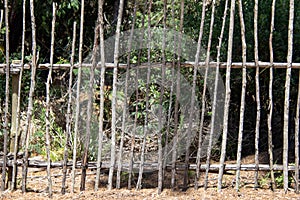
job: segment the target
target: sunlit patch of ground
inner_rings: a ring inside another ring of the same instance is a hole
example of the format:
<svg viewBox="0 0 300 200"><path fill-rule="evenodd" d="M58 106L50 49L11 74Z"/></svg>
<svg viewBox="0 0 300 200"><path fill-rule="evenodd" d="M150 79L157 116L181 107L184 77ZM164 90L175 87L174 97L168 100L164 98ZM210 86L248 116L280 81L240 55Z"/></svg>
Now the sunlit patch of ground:
<svg viewBox="0 0 300 200"><path fill-rule="evenodd" d="M145 174L143 181L143 189L137 191L136 189L128 190L127 187L127 178L126 173L122 177L122 188L120 189L106 190L107 180L107 173L104 172L101 177L101 184L99 189L96 193L94 190L94 184L95 172L88 170L88 175L86 179L86 191L82 192L79 191L80 175L76 177L75 193L73 195L70 190L71 186L71 182L70 173L68 173L66 195L61 195L61 169L52 169L53 199L120 199L124 200L139 199L237 199L300 199L300 196L291 190L285 195L283 189L276 189L274 192L269 189L269 181L265 173L260 173L259 177L260 179L261 187L257 189L254 189L254 172L241 171L241 187L238 193L235 189L235 172L231 172L225 175L224 174L223 183L224 188L220 194L217 190L217 173L209 173L209 187L205 191L203 187L204 173L199 181L200 188L197 190L194 189L194 173L192 170L189 174L191 175L190 182L190 189L184 192L182 191L183 173L179 171L176 175L176 186L175 191L172 191L170 187L170 172L167 172L164 184L165 188L159 196L157 193L157 174L156 172ZM44 199L48 197L46 171L30 169L28 180L28 193L22 194L21 190L21 176L18 180L18 190L14 191L15 192L6 191L0 194L0 199L34 199L32 200ZM134 177L132 186L134 189L136 183L137 175ZM77 173L81 173L79 169Z"/></svg>

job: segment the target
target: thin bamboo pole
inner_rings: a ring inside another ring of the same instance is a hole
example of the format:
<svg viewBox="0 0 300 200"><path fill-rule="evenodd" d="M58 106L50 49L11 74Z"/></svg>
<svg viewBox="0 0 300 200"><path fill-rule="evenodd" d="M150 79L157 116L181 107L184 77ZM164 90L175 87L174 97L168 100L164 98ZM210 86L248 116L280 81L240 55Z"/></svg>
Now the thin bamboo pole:
<svg viewBox="0 0 300 200"><path fill-rule="evenodd" d="M71 65L69 73L70 75L69 79L68 94L68 103L67 107L66 124L66 133L65 131L66 137L66 142L64 150L63 170L62 184L61 193L64 194L65 194L66 190L66 186L67 168L69 144L71 138L72 130L72 122L71 113L72 93L73 78L74 60L75 53L76 35L76 24L77 26L76 20L73 24L73 31L72 44L72 48L70 62Z"/></svg>
<svg viewBox="0 0 300 200"><path fill-rule="evenodd" d="M118 57L119 59L119 50L120 34L122 19L123 10L124 6L124 0L120 0L118 15L116 31L115 38L114 59L113 78L112 105L111 103L112 109L112 125L111 130L112 128L111 139L111 162L109 171L108 184L108 189L111 190L113 185L112 185L114 169L116 156L116 149L115 145L116 141L116 103L117 87L116 82L117 84L118 69L117 67L119 62Z"/></svg>
<svg viewBox="0 0 300 200"><path fill-rule="evenodd" d="M6 187L6 175L7 169L6 171L7 155L7 147L9 131L8 123L9 119L9 100L10 80L10 70L9 51L9 29L8 12L9 14L8 1L4 0L5 16L5 22L6 30L5 34L6 46L5 53L6 63L6 67L5 74L6 72L5 91L5 107L4 112L5 110L4 123L4 136L3 153L4 151L3 160L2 172L1 187L1 191L4 191Z"/></svg>
<svg viewBox="0 0 300 200"><path fill-rule="evenodd" d="M235 0L231 0L230 19L229 29L228 40L227 62L226 75L226 86L224 110L223 127L222 145L221 149L220 166L218 178L218 191L221 192L222 186L223 173L224 169L224 164L226 153L227 136L228 130L228 118L230 102L230 96L231 92L230 85L231 61L232 63L232 50L233 40L234 24L235 4Z"/></svg>
<svg viewBox="0 0 300 200"><path fill-rule="evenodd" d="M82 55L83 39L83 35L84 15L84 0L81 0L81 7L80 24L79 53L79 62L77 80L76 100L75 119L74 129L73 146L73 156L72 175L72 187L71 192L74 193L75 187L76 168L77 154L77 147L79 119L80 105L80 89L81 85L82 67Z"/></svg>
<svg viewBox="0 0 300 200"><path fill-rule="evenodd" d="M29 158L28 150L31 132L31 124L33 105L33 96L35 88L35 79L37 64L38 60L37 59L37 54L36 33L36 28L34 10L34 0L30 0L30 12L31 18L32 38L32 60L31 77L31 81L29 95L28 102L27 115L25 129L25 141L24 139L25 145L23 162L22 183L22 192L25 193L26 191L27 180L28 164L28 156Z"/></svg>
<svg viewBox="0 0 300 200"><path fill-rule="evenodd" d="M273 0L272 3L271 20L270 31L269 42L270 56L270 60L269 79L269 104L268 123L268 144L269 162L270 166L271 170L270 169L271 179L271 190L272 188L273 192L276 187L275 179L274 175L273 164L273 148L272 125L273 105L273 67L274 69L273 62L273 36L274 26L275 12L275 8L276 0Z"/></svg>
<svg viewBox="0 0 300 200"><path fill-rule="evenodd" d="M246 50L247 50L245 34L245 26L243 14L243 8L242 1L240 0L238 1L239 9L239 14L241 30L242 50L243 67L242 72L242 84L241 101L240 112L239 127L238 140L237 159L237 166L238 166L236 174L236 188L237 192L239 190L240 180L240 171L241 161L242 143L244 127L245 99L247 80L247 71L245 66L246 60Z"/></svg>
<svg viewBox="0 0 300 200"><path fill-rule="evenodd" d="M105 60L104 33L104 29L103 27L104 23L103 14L103 10L104 0L99 0L98 2L99 16L99 24L100 44L100 54L101 58L100 59L101 64L100 81L100 109L98 125L99 130L98 133L98 145L97 166L97 171L95 183L95 191L97 191L99 187L101 169L102 153L103 133L103 128L104 108L104 90L105 70Z"/></svg>
<svg viewBox="0 0 300 200"><path fill-rule="evenodd" d="M283 171L284 181L283 179L285 193L287 192L288 188L288 150L289 130L289 110L290 92L291 72L292 59L293 51L293 33L294 25L293 27L294 21L294 0L290 0L289 17L288 38L288 45L287 62L286 79L285 86L285 90L284 111L284 117L283 138L283 167L284 167Z"/></svg>

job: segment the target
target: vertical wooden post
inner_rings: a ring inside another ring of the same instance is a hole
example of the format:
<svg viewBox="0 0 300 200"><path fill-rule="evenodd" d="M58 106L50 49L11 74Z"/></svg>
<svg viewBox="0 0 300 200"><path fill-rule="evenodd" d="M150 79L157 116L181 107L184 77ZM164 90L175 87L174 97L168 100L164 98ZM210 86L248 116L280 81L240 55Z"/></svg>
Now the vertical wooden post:
<svg viewBox="0 0 300 200"><path fill-rule="evenodd" d="M10 152L14 152L14 139L12 139L16 136L18 136L18 133L16 133L17 117L17 112L18 98L19 80L19 71L13 69L12 67L12 73L11 71L12 79L12 90L11 111L11 129L10 140L10 144L9 148ZM12 66L20 64L20 62L19 60L16 60L12 61Z"/></svg>
<svg viewBox="0 0 300 200"><path fill-rule="evenodd" d="M11 70L12 82L12 91L11 110L11 126L9 146L9 153L12 154L15 152L15 137L19 137L19 133L17 133L17 120L19 119L17 116L18 99L19 83L19 78L20 76L19 71L14 68L14 65L19 65L21 61L17 60L13 60L15 61L12 61L12 66L13 66ZM8 186L12 188L12 176L13 168L11 165L8 169Z"/></svg>

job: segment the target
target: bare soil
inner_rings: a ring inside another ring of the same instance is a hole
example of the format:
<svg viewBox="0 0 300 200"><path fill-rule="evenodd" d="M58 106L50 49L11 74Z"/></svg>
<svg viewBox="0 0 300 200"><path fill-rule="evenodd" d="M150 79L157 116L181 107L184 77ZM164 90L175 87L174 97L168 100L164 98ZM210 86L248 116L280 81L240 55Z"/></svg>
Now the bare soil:
<svg viewBox="0 0 300 200"><path fill-rule="evenodd" d="M199 183L200 188L197 190L194 189L194 183L193 179L194 175L193 171L190 172L191 177L190 182L190 188L186 191L182 191L183 173L179 171L176 175L176 187L174 191L171 190L170 185L170 172L166 172L166 178L164 182L164 190L159 196L157 193L157 174L156 172L145 174L143 181L143 189L137 191L136 189L128 190L127 187L127 177L125 172L122 178L122 188L120 189L106 190L107 180L107 174L104 170L101 179L101 184L99 190L95 193L94 188L95 171L88 170L88 174L86 180L86 191L80 192L79 187L81 175L77 175L76 179L75 192L72 194L70 190L71 186L70 172L68 175L67 180L67 192L64 196L60 193L61 189L61 184L62 174L61 169L52 169L53 199L120 199L124 200L139 199L236 199L234 198L243 199L300 199L300 196L293 191L293 189L289 190L287 194L284 193L283 189L277 189L273 192L269 187L269 180L266 172L264 173L260 172L259 179L260 187L256 189L254 187L254 172L241 171L241 187L239 193L235 189L235 172L228 172L223 179L223 185L224 189L219 193L217 190L217 173L209 173L209 186L207 190L203 189L204 175L200 178ZM6 191L0 194L0 199L31 199L36 200L48 198L46 171L41 169L30 169L28 180L28 192L24 194L21 191L21 177L18 177L18 188L15 192ZM132 187L135 187L137 176L136 174L133 181ZM77 173L81 173L79 169Z"/></svg>

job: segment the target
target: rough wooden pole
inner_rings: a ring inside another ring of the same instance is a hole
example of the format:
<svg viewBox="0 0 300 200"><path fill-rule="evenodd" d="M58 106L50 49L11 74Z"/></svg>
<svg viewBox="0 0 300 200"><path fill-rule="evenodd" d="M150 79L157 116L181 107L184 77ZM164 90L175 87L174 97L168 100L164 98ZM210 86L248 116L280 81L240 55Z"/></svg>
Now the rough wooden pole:
<svg viewBox="0 0 300 200"><path fill-rule="evenodd" d="M135 139L136 131L137 127L138 113L138 102L140 101L139 98L139 82L138 84L139 76L139 69L137 66L135 72L136 72L135 81L135 96L136 100L135 107L135 114L134 121L133 132L131 138L130 158L129 163L129 168L128 173L129 171L128 182L128 189L131 189L132 176L134 160L133 161L134 157ZM138 56L137 65L139 66L141 63L141 51L143 46L143 42L145 30L145 19L146 15L147 1L145 1L142 19L141 25L142 23L141 31L142 33L139 39L139 43L140 43L138 52Z"/></svg>
<svg viewBox="0 0 300 200"><path fill-rule="evenodd" d="M159 129L158 136L158 194L162 194L161 193L163 189L163 156L162 137L162 131L163 123L162 125L163 119L163 115L162 106L160 106L159 109L159 126L158 131ZM163 98L165 90L164 89L165 80L166 68L166 57L165 53L166 43L166 22L167 14L166 16L167 8L167 0L164 0L163 11L163 25L164 33L163 31L162 51L162 60L163 64L161 68L161 76L162 82L160 88L160 96L159 105L163 105Z"/></svg>
<svg viewBox="0 0 300 200"><path fill-rule="evenodd" d="M11 73L12 79L12 88L11 109L11 128L10 141L9 150L10 152L14 152L14 138L18 135L16 131L17 127L16 128L17 122L17 114L18 100L19 82L19 73L18 71L16 72ZM21 64L18 62L13 60L12 65L17 64Z"/></svg>
<svg viewBox="0 0 300 200"><path fill-rule="evenodd" d="M72 94L73 78L74 58L75 54L76 34L76 22L74 22L73 25L73 30L72 45L71 58L70 63L71 65L69 73L70 75L69 79L68 94L68 103L67 107L66 124L66 134L65 132L66 138L66 142L64 150L63 170L62 186L61 191L62 194L65 194L66 190L66 184L67 168L68 156L69 144L71 136L72 130L71 122L72 124L71 116L71 112Z"/></svg>
<svg viewBox="0 0 300 200"><path fill-rule="evenodd" d="M20 84L19 86L20 75L19 71L17 71L11 73L12 81L12 86L11 111L11 122L9 151L10 153L14 153L16 151L15 148L15 143L18 136L17 126L19 118L18 115L18 98L19 90ZM8 185L12 190L12 181L13 167L8 167L8 175L7 173L8 179ZM12 61L12 64L20 64L20 61Z"/></svg>
<svg viewBox="0 0 300 200"><path fill-rule="evenodd" d="M273 34L274 28L275 10L275 6L276 0L273 0L272 4L271 19L270 31L269 42L270 56L270 60L269 85L269 104L268 123L268 146L269 160L271 179L271 188L273 191L276 187L275 179L274 175L273 164L273 148L272 125L273 105L273 67L274 69L273 62Z"/></svg>
<svg viewBox="0 0 300 200"><path fill-rule="evenodd" d="M77 146L78 134L79 122L80 102L80 89L81 85L82 67L82 59L83 37L83 32L84 26L83 28L84 22L84 0L81 0L81 8L80 23L80 27L79 46L79 63L77 79L76 98L75 118L74 130L73 145L73 152L72 171L72 185L71 192L74 193L75 187L76 170L77 152Z"/></svg>
<svg viewBox="0 0 300 200"><path fill-rule="evenodd" d="M152 4L152 0L149 1L148 12L148 17L147 36L148 34L147 43L147 61L148 59L147 66L147 71L146 90L146 95L145 102L146 100L145 111L146 111L143 128L143 141L141 151L141 155L140 157L141 159L139 167L139 172L138 179L136 187L137 190L141 189L142 185L142 181L144 168L145 152L146 144L146 140L148 132L148 119L149 99L149 87L151 71L151 43L150 45L151 39L151 14Z"/></svg>
<svg viewBox="0 0 300 200"><path fill-rule="evenodd" d="M283 171L284 181L283 179L284 187L284 191L287 192L288 190L288 150L289 130L289 112L290 90L291 74L291 70L293 51L293 40L294 20L294 0L290 0L289 16L288 37L288 43L287 64L286 76L285 89L284 110L284 117L283 138Z"/></svg>
<svg viewBox="0 0 300 200"><path fill-rule="evenodd" d="M125 88L124 95L124 99L125 99L122 116L121 135L121 139L119 147L119 152L117 164L117 173L116 188L119 189L120 189L121 185L121 177L122 161L123 149L124 141L124 137L126 126L125 128L127 115L127 110L128 104L127 106L128 92L128 87L131 87L128 83L129 78L130 74L130 64L132 43L134 33L136 16L137 5L137 1L135 1L134 8L134 10L132 18L132 24L129 38L128 42L128 46L127 51L128 52L127 59L127 65L128 67L126 68L125 83L124 90Z"/></svg>
<svg viewBox="0 0 300 200"><path fill-rule="evenodd" d="M222 186L223 173L224 169L224 165L226 153L228 126L228 118L230 102L231 89L230 88L230 75L231 71L232 53L233 40L234 24L235 4L235 0L231 0L230 19L229 29L228 40L227 61L226 74L226 81L225 96L224 113L223 128L222 145L221 149L220 166L218 178L218 191L221 192Z"/></svg>
<svg viewBox="0 0 300 200"><path fill-rule="evenodd" d="M31 77L31 81L29 95L27 113L26 123L25 130L25 138L24 143L25 141L25 146L23 162L22 183L22 193L26 192L27 179L28 165L28 160L29 154L28 150L30 137L31 133L31 122L33 106L33 98L35 87L35 79L37 64L37 54L36 33L35 15L34 10L34 0L30 0L30 12L31 18L32 38L32 60Z"/></svg>
<svg viewBox="0 0 300 200"><path fill-rule="evenodd" d="M6 46L5 52L6 62L6 67L5 71L6 75L5 90L5 103L4 130L4 136L3 153L4 153L3 157L2 176L1 186L1 190L4 191L6 187L6 174L7 154L7 147L9 131L8 122L9 124L9 101L10 81L10 70L9 51L9 26L8 15L9 11L8 2L7 0L4 0L5 16L5 22L6 30L5 34Z"/></svg>
<svg viewBox="0 0 300 200"><path fill-rule="evenodd" d="M18 139L20 132L20 117L21 97L21 89L20 84L21 86L22 80L24 67L24 63L25 45L25 38L26 22L25 24L26 16L26 0L23 0L23 5L22 10L23 8L23 13L22 26L23 24L22 31L22 45L21 56L21 60L20 64L21 66L19 74L18 93L17 112L16 110L17 115L16 124L16 129L17 137L14 138L14 151L13 156L14 154L13 162L12 181L11 190L13 190L16 188L17 182L17 161L18 143Z"/></svg>
<svg viewBox="0 0 300 200"><path fill-rule="evenodd" d="M176 81L177 79L176 88L176 93L175 108L174 115L175 113L174 122L174 126L175 126L174 130L174 134L172 150L172 162L171 181L171 186L172 190L175 190L175 186L176 178L175 180L176 171L176 167L178 138L178 134L179 114L179 109L180 89L180 70L181 66L180 62L181 54L181 47L182 39L181 37L183 28L184 12L184 0L181 0L180 13L180 25L179 29L180 32L177 43L178 45L176 50L177 54L177 63ZM176 47L176 45L174 45L174 50Z"/></svg>
<svg viewBox="0 0 300 200"><path fill-rule="evenodd" d="M201 20L199 30L199 34L198 38L197 49L195 57L195 64L193 68L193 78L192 89L191 106L189 112L190 112L189 119L189 126L188 135L190 135L190 131L192 123L193 117L193 111L195 102L196 92L196 86L198 67L202 45L203 32L205 19L206 9L206 0L204 0L202 4L202 9ZM200 170L200 164L202 145L202 141L203 125L204 121L205 103L205 94L204 89L206 92L206 86L204 86L202 98L202 107L199 132L198 137L199 138L197 152L197 159L196 157L197 168L195 184L195 188L197 188L200 174L199 168ZM184 187L186 187L187 183L187 178L188 172L186 168L184 176ZM190 155L186 155L185 161L187 166L188 157L186 157ZM189 150L187 148L186 150L186 154L189 154ZM188 143L190 139L191 138L188 138ZM206 76L207 78L207 73Z"/></svg>
<svg viewBox="0 0 300 200"><path fill-rule="evenodd" d="M96 180L95 183L95 191L97 191L99 186L100 178L101 167L102 155L103 132L103 128L104 108L104 100L105 102L104 95L104 90L105 70L105 58L104 33L104 29L103 24L104 26L103 11L103 6L104 2L105 1L102 0L98 1L99 11L99 23L100 45L101 64L100 81L100 107L99 120L98 145L97 166Z"/></svg>
<svg viewBox="0 0 300 200"><path fill-rule="evenodd" d="M236 182L236 190L239 190L240 178L241 155L242 149L242 143L244 127L245 99L247 80L247 72L245 64L246 62L246 50L247 50L245 34L245 25L244 21L243 12L242 0L238 1L239 10L239 14L241 30L242 53L243 64L242 75L242 85L241 100L240 111L239 128L238 139L237 158L237 163Z"/></svg>
<svg viewBox="0 0 300 200"><path fill-rule="evenodd" d="M257 166L257 170L256 170L254 179L255 181L255 186L257 189L258 185L258 177L259 153L259 136L260 130L259 132L260 124L261 109L260 96L260 85L259 76L260 72L259 63L258 40L258 0L255 0L254 11L254 53L256 69L255 80L256 95L255 95L257 107L256 110L256 117L255 136L255 165Z"/></svg>
<svg viewBox="0 0 300 200"><path fill-rule="evenodd" d="M300 70L299 72L298 90L297 105L296 111L295 126L295 191L298 195L299 191L299 131L300 125L299 127L299 122L300 116L299 118L300 112L299 114L300 110Z"/></svg>
<svg viewBox="0 0 300 200"><path fill-rule="evenodd" d="M114 59L113 79L112 104L111 103L112 111L112 122L111 145L111 162L109 171L108 184L108 189L111 190L113 186L113 176L115 164L116 154L115 156L116 150L115 146L116 138L116 105L117 91L117 87L116 83L117 83L119 56L119 51L120 35L122 19L124 4L124 0L120 0L117 23L115 38Z"/></svg>
<svg viewBox="0 0 300 200"><path fill-rule="evenodd" d="M172 109L173 102L174 86L175 82L172 78L171 82L169 99L169 103L167 121L167 128L165 136L165 149L163 153L164 153L163 167L164 171L166 170L167 160L168 162L167 155L169 150L169 144L168 140L169 140L170 129ZM174 28L176 24L175 21L175 13L174 9L175 5L175 0L172 0L171 5L171 11L172 25ZM174 77L175 77L175 52L172 57L171 76ZM173 34L173 39L172 43L173 47L175 47L176 41L176 34ZM175 32L174 29L173 32ZM166 64L165 68L167 66Z"/></svg>
<svg viewBox="0 0 300 200"><path fill-rule="evenodd" d="M217 124L215 124L216 114L217 100L220 100L218 99L217 98L218 89L220 62L221 47L222 45L224 32L226 19L228 7L228 0L226 0L224 10L223 17L222 26L219 38L219 42L217 48L217 60L216 69L214 90L213 97L212 110L211 125L211 129L210 136L214 133L213 132L215 129L215 125L219 125ZM200 165L200 158L201 153L198 154L200 155L197 154L196 170L195 183L195 189L198 189L198 178L199 180L201 166ZM198 148L200 144L201 146L201 138L199 138L199 141ZM208 151L211 151L211 149L208 149ZM210 166L209 160L208 162L209 166ZM205 176L205 180L205 182L207 178ZM211 141L211 137L210 137L210 141ZM206 176L208 177L209 176L205 175Z"/></svg>
<svg viewBox="0 0 300 200"><path fill-rule="evenodd" d="M94 30L94 40L92 56L92 65L89 69L90 78L89 76L88 98L87 112L86 125L86 134L84 146L84 151L82 157L82 173L81 178L80 191L84 191L85 189L86 176L88 165L88 158L89 160L88 154L90 142L91 132L91 125L93 113L93 97L94 85L95 69L97 65L97 53L99 45L99 32L100 8L100 4L98 4L98 16L95 29Z"/></svg>
<svg viewBox="0 0 300 200"><path fill-rule="evenodd" d="M216 2L217 1L213 0L212 5L212 10L210 26L210 30L208 42L207 46L206 61L206 65L204 81L204 85L202 99L202 105L201 118L200 125L201 123L200 130L202 136L204 118L206 98L205 93L206 95L208 74L209 67L211 46L212 40L213 30L215 15L215 6ZM214 124L211 128L209 135L209 142L207 150L207 158L206 163L208 167L210 164L211 154L213 138L214 130ZM207 189L208 185L208 170L206 170L205 175L204 188ZM218 82L214 82L217 84L218 84ZM214 77L217 78L218 80L218 77ZM206 168L209 169L209 167ZM213 123L215 122L210 122Z"/></svg>
<svg viewBox="0 0 300 200"><path fill-rule="evenodd" d="M51 123L50 114L50 87L52 80L53 59L54 55L54 50L55 32L56 12L57 7L57 3L53 2L53 12L52 23L50 51L50 66L47 79L46 86L46 114L45 112L46 120L46 128L45 141L47 160L47 172L48 186L49 198L52 198L52 188L51 169L51 162L50 153L51 149L50 134L50 127Z"/></svg>

